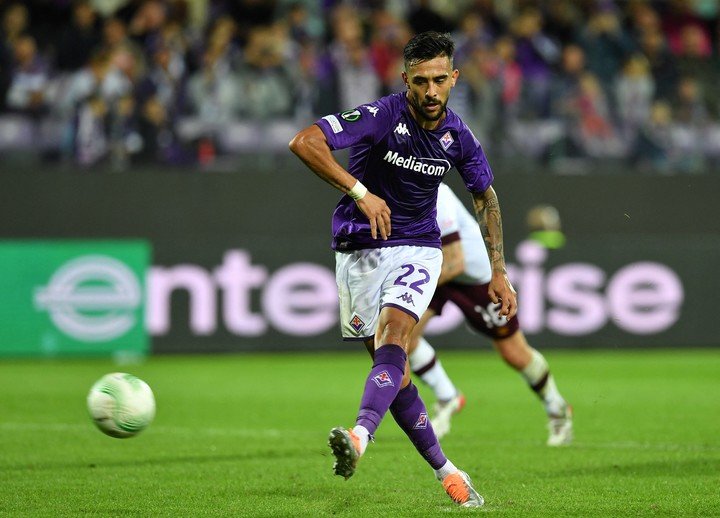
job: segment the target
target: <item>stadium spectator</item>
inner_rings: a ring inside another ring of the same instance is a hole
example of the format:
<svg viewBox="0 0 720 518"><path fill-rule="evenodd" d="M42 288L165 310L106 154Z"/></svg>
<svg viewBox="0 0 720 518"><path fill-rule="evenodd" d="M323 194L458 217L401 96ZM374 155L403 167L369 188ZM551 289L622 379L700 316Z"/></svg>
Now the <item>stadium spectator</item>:
<svg viewBox="0 0 720 518"><path fill-rule="evenodd" d="M717 114L720 103L720 95L718 85L720 78L717 60L712 60L708 50L709 42L703 30L694 24L683 26L677 54L677 64L679 75L695 79L702 94L706 96L713 113Z"/></svg>
<svg viewBox="0 0 720 518"><path fill-rule="evenodd" d="M168 18L168 4L159 0L144 0L137 9L131 18L128 24L128 33L133 40L137 42L145 49L151 48L161 37L161 31Z"/></svg>
<svg viewBox="0 0 720 518"><path fill-rule="evenodd" d="M709 120L708 104L705 98L703 86L693 77L682 77L679 82L676 95L673 104L673 143L675 147L675 153L673 163L673 169L677 172L699 172L705 164L703 153L703 142L707 124Z"/></svg>
<svg viewBox="0 0 720 518"><path fill-rule="evenodd" d="M708 26L698 14L693 4L699 4L699 2L691 2L684 0L669 0L663 5L662 28L668 39L670 50L676 55L684 54L687 50L688 42L687 43L688 34L692 34L694 48L693 53L707 58L712 54L711 36Z"/></svg>
<svg viewBox="0 0 720 518"><path fill-rule="evenodd" d="M540 10L533 8L526 8L512 23L512 28L516 41L516 60L520 67L524 79L523 100L521 109L522 117L526 119L533 119L547 117L550 111L550 88L553 68L560 60L561 50L557 43L542 31L543 18Z"/></svg>
<svg viewBox="0 0 720 518"><path fill-rule="evenodd" d="M545 29L548 34L553 36L562 47L576 43L578 30L582 25L582 12L577 2L573 0L555 0L545 5Z"/></svg>
<svg viewBox="0 0 720 518"><path fill-rule="evenodd" d="M21 3L12 3L5 10L2 17L2 30L1 34L2 44L6 52L12 53L12 49L15 41L22 36L30 31L30 14L28 8Z"/></svg>
<svg viewBox="0 0 720 518"><path fill-rule="evenodd" d="M457 41L457 56L455 61L458 66L462 66L465 62L470 59L473 52L480 47L486 47L492 45L495 37L480 14L472 10L468 10L459 22L459 26L457 31L453 33L454 40Z"/></svg>
<svg viewBox="0 0 720 518"><path fill-rule="evenodd" d="M647 59L649 63L655 86L655 98L658 99L670 100L674 94L677 84L679 76L675 59L668 49L664 35L658 30L649 30L643 33L640 42L640 48Z"/></svg>
<svg viewBox="0 0 720 518"><path fill-rule="evenodd" d="M599 82L601 87L605 92L612 93L615 80L627 58L634 52L635 46L633 41L623 28L620 22L619 13L613 3L603 3L601 7L595 10L585 26L580 32L578 42L585 52L588 70L593 73Z"/></svg>
<svg viewBox="0 0 720 518"><path fill-rule="evenodd" d="M619 130L624 140L629 143L634 141L640 126L649 118L650 108L654 98L655 88L654 80L650 72L648 60L641 54L635 54L628 59L624 66L615 86L616 111L619 124Z"/></svg>
<svg viewBox="0 0 720 518"><path fill-rule="evenodd" d="M109 17L104 22L102 33L101 45L104 50L111 52L123 46L128 47L136 47L136 50L140 50L136 43L130 39L127 33L127 25L123 20L117 17Z"/></svg>
<svg viewBox="0 0 720 518"><path fill-rule="evenodd" d="M623 136L631 116L634 128L646 123L636 109L648 114L648 103L634 104L616 96L640 80L629 81L625 64L640 52L647 58L654 87L654 100L676 101L680 76L695 79L707 112L704 154L720 148L709 135L720 135L720 12L717 2L574 0L496 2L492 0L474 0L411 2L275 0L69 0L0 3L0 111L30 113L50 131L74 123L74 109L68 110L66 89L100 49L112 56L112 69L123 73L132 86L136 118L147 98L148 75L154 75L155 49L167 47L175 64L182 61L187 82L185 107L167 119L189 143L197 137L197 130L186 131L202 119L214 126L245 120L285 120L296 117L312 120L317 114L338 111L403 87L396 72L402 68L402 48L413 33L410 23L441 24L453 30L458 43L456 64L466 78L454 92L453 107L495 144L502 143L497 155L538 157L563 156L562 147L573 155L572 136L563 126L579 73L569 73L560 56L578 56L577 47L582 49L583 72L594 72L610 121ZM36 63L47 75L40 108L19 108L19 92L30 83L28 68L19 82L15 41L29 35L34 38ZM271 67L256 59L257 32L274 48ZM13 107L7 106L10 83L14 80ZM51 147L68 139L48 135ZM673 112L682 119L687 109L681 106ZM258 86L248 78L258 73ZM279 149L284 139L278 139L273 145ZM244 149L239 137L237 151ZM247 97L239 93L249 87Z"/></svg>
<svg viewBox="0 0 720 518"><path fill-rule="evenodd" d="M47 112L49 105L46 96L46 90L49 78L49 70L47 64L38 53L37 46L34 38L27 34L16 37L13 42L13 57L11 77L6 99L6 106L13 111L34 116L39 116Z"/></svg>
<svg viewBox="0 0 720 518"><path fill-rule="evenodd" d="M672 109L668 101L660 100L654 102L651 107L649 119L641 126L638 136L629 155L629 163L634 169L644 172L672 173L673 163L676 152L673 141L672 116Z"/></svg>
<svg viewBox="0 0 720 518"><path fill-rule="evenodd" d="M216 21L208 39L207 44L202 56L201 67L190 77L188 87L188 96L189 106L193 114L203 122L209 124L223 124L233 120L237 112L236 102L241 93L239 86L232 73L232 67L236 57L237 50L233 43L236 27L234 21L228 17L222 17Z"/></svg>
<svg viewBox="0 0 720 518"><path fill-rule="evenodd" d="M575 97L570 100L571 120L570 137L582 151L585 156L595 158L609 158L621 156L624 150L623 143L616 131L612 121L608 99L599 81L594 74L587 72L580 77L578 90Z"/></svg>
<svg viewBox="0 0 720 518"><path fill-rule="evenodd" d="M561 63L558 71L554 74L551 89L553 102L552 107L551 114L556 117L563 117L568 113L569 107L568 102L576 96L578 92L581 78L586 71L585 53L580 46L573 44L569 44L563 48Z"/></svg>
<svg viewBox="0 0 720 518"><path fill-rule="evenodd" d="M8 5L2 15L2 23L0 26L0 109L5 109L7 93L10 83L15 59L14 54L15 41L21 36L25 34L29 29L30 17L27 7L19 3L13 3Z"/></svg>
<svg viewBox="0 0 720 518"><path fill-rule="evenodd" d="M323 60L324 73L319 84L329 98L323 102L323 106L329 108L333 111L344 110L375 99L382 93L382 85L380 77L376 72L370 48L366 45L362 28L353 9L342 7L333 12L333 22L332 26L334 37Z"/></svg>
<svg viewBox="0 0 720 518"><path fill-rule="evenodd" d="M71 23L62 30L56 50L56 68L61 71L76 71L87 63L93 51L101 42L101 33L96 13L88 0L78 0L73 5Z"/></svg>
<svg viewBox="0 0 720 518"><path fill-rule="evenodd" d="M280 25L256 27L250 30L243 60L238 68L237 75L238 86L240 95L237 100L238 113L241 117L256 120L266 120L276 118L288 118L294 115L296 93L294 87L293 75L283 53L286 45L286 35Z"/></svg>
<svg viewBox="0 0 720 518"><path fill-rule="evenodd" d="M452 28L450 22L434 9L429 0L417 0L407 14L407 20L410 27L415 34L428 31L449 32Z"/></svg>
<svg viewBox="0 0 720 518"><path fill-rule="evenodd" d="M407 23L393 14L388 9L381 9L373 12L372 23L372 31L370 44L373 63L382 83L383 93L387 93L396 91L403 86L399 80L399 71L403 68L402 50L413 34Z"/></svg>

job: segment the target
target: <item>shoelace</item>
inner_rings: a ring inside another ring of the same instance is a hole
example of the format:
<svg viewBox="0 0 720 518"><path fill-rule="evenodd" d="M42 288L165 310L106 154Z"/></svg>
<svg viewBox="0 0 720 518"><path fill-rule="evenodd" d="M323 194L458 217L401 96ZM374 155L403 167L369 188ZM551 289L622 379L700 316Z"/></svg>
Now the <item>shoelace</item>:
<svg viewBox="0 0 720 518"><path fill-rule="evenodd" d="M460 475L451 475L447 478L452 478L445 487L447 493L456 503L465 503L469 499L470 495L469 491L464 481Z"/></svg>

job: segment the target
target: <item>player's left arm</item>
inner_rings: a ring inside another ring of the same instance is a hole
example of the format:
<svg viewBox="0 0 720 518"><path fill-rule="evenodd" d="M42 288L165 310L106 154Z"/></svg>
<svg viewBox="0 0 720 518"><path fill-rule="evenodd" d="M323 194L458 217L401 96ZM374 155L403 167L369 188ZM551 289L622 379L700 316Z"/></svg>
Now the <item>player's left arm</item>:
<svg viewBox="0 0 720 518"><path fill-rule="evenodd" d="M501 303L500 314L510 319L517 313L517 294L507 276L504 255L502 220L499 202L496 193L490 185L483 193L473 193L473 203L476 215L485 243L492 269L492 276L489 288L489 297L496 303Z"/></svg>

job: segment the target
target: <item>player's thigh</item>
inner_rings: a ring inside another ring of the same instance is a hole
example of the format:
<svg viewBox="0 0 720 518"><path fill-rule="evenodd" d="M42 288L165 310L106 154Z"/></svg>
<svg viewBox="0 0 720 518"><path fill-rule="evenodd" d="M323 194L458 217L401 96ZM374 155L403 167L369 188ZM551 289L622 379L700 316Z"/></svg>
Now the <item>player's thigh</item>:
<svg viewBox="0 0 720 518"><path fill-rule="evenodd" d="M336 280L338 288L341 333L344 340L358 340L365 341L373 337L377 326L382 288L386 274L381 262L381 249L336 252Z"/></svg>
<svg viewBox="0 0 720 518"><path fill-rule="evenodd" d="M386 253L385 259L388 266L388 274L383 283L380 304L381 308L390 307L396 308L412 316L415 322L419 321L427 309L433 296L442 266L442 253L440 249L428 247L398 246L385 249Z"/></svg>
<svg viewBox="0 0 720 518"><path fill-rule="evenodd" d="M469 326L476 331L493 339L503 339L514 335L519 329L518 317L509 320L499 312L501 305L493 302L488 293L488 284L466 285L455 283L451 283L444 286L445 290L448 294L448 299L455 303L463 313Z"/></svg>
<svg viewBox="0 0 720 518"><path fill-rule="evenodd" d="M410 339L412 331L416 324L416 321L414 316L394 306L384 306L381 310L378 326L378 330L375 337L375 344L376 348L386 344L395 344L400 346L408 353Z"/></svg>

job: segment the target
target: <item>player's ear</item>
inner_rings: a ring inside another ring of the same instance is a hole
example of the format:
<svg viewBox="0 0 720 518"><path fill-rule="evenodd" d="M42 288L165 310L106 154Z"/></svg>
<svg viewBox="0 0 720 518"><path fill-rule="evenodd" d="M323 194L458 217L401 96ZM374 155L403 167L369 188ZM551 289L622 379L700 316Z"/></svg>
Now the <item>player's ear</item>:
<svg viewBox="0 0 720 518"><path fill-rule="evenodd" d="M451 79L451 87L454 87L458 78L460 73L458 69L455 69L452 74Z"/></svg>
<svg viewBox="0 0 720 518"><path fill-rule="evenodd" d="M406 87L407 88L409 89L409 83L407 74L404 70L401 74L403 80Z"/></svg>

